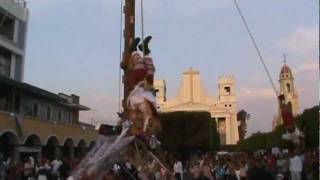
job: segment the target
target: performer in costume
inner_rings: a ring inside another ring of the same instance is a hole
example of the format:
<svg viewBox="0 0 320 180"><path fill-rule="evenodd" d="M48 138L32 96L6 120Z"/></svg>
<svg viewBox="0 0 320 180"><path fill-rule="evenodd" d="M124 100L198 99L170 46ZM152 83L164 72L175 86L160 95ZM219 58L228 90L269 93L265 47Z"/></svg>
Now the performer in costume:
<svg viewBox="0 0 320 180"><path fill-rule="evenodd" d="M288 132L292 133L294 130L294 119L292 111L292 108L289 103L288 105L285 101L285 99L284 95L281 95L277 98L279 98L280 108L281 114L283 121L283 123L285 127L288 131Z"/></svg>
<svg viewBox="0 0 320 180"><path fill-rule="evenodd" d="M130 89L132 89L140 82L144 80L146 72L144 61L140 53L139 51L138 53L137 47L140 41L140 38L135 38L130 47L129 52L131 55L130 59L129 60L129 67L131 70L130 78L129 83Z"/></svg>
<svg viewBox="0 0 320 180"><path fill-rule="evenodd" d="M150 135L154 134L160 130L157 112L156 100L153 87L153 81L155 70L152 58L150 55L151 51L149 48L149 43L152 38L151 36L147 36L143 41L139 46L139 50L144 52L143 56L137 51L137 47L141 38L135 38L131 45L130 50L131 56L129 60L129 69L131 72L129 81L130 87L134 87L130 92L127 100L127 104L130 110L129 115L131 121L133 125L131 129L131 133L135 135L141 135L146 134Z"/></svg>
<svg viewBox="0 0 320 180"><path fill-rule="evenodd" d="M278 98L279 100L279 104L282 118L284 126L285 126L287 133L282 136L284 138L282 139L293 141L294 144L298 145L300 142L300 138L304 137L303 136L303 135L296 126L294 120L293 114L292 112L292 108L290 104L285 102L285 98L284 95L280 95Z"/></svg>
<svg viewBox="0 0 320 180"><path fill-rule="evenodd" d="M142 44L139 45L139 50L143 52L144 54L144 61L146 70L146 74L145 77L147 82L149 86L153 86L155 70L155 67L153 63L153 60L150 54L151 52L151 50L149 48L149 43L152 38L152 36L148 36L143 40Z"/></svg>

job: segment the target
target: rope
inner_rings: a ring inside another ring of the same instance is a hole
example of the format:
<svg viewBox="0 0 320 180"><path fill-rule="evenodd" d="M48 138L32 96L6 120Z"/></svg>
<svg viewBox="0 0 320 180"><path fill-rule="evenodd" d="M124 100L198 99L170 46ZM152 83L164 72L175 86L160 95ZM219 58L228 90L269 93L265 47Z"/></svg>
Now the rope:
<svg viewBox="0 0 320 180"><path fill-rule="evenodd" d="M247 31L254 46L256 51L263 66L267 74L269 80L271 84L276 95L278 96L278 93L272 80L271 76L265 63L260 51L253 35L252 32L251 32L246 20L243 14L242 13L240 8L236 0L233 0L234 3L242 20L243 23Z"/></svg>
<svg viewBox="0 0 320 180"><path fill-rule="evenodd" d="M143 42L144 39L144 14L143 10L144 12L143 7L143 0L139 1L142 3L140 3L141 7L141 38ZM145 50L144 43L142 43L143 51L143 58L145 55Z"/></svg>
<svg viewBox="0 0 320 180"><path fill-rule="evenodd" d="M119 43L120 41L119 46L119 64L118 81L118 103L119 101L118 108L118 112L121 113L122 104L121 101L121 74L122 76L121 72L121 68L120 65L122 61L122 48L123 32L123 0L119 0L121 1L120 6L120 28Z"/></svg>

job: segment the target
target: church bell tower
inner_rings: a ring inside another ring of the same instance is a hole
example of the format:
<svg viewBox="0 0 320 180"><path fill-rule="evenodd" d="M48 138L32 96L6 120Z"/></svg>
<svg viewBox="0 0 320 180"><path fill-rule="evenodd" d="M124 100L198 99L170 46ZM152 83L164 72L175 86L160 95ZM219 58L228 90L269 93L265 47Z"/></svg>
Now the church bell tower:
<svg viewBox="0 0 320 180"><path fill-rule="evenodd" d="M284 58L284 63L281 69L279 77L280 89L280 94L283 94L285 98L286 103L290 104L292 109L293 115L295 116L299 114L299 109L298 94L294 83L294 79L293 74L290 68L286 63L286 61Z"/></svg>

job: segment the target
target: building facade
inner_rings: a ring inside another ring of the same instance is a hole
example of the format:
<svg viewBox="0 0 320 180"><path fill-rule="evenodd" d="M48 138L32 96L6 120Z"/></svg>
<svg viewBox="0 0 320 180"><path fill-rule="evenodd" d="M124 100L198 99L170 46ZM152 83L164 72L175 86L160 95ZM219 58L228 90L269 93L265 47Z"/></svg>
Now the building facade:
<svg viewBox="0 0 320 180"><path fill-rule="evenodd" d="M90 109L80 104L80 97L75 95L56 94L23 82L24 68L25 60L26 38L28 22L28 11L24 0L0 0L0 154L14 161L22 160L26 156L33 156L37 158L45 157L49 159L64 158L72 159L76 157L82 157L90 147L94 145L98 133L93 126L79 122L79 111L85 111Z"/></svg>
<svg viewBox="0 0 320 180"><path fill-rule="evenodd" d="M232 76L220 76L218 86L219 90L219 94L217 98L213 98L208 95L205 90L201 82L200 75L199 71L194 70L191 68L182 74L182 83L178 94L175 98L168 100L166 98L166 85L164 80L159 80L155 82L155 86L157 93L157 102L159 111L165 112L180 111L205 111L210 112L212 119L216 121L218 126L218 131L220 135L220 140L221 144L225 145L236 144L239 139L237 117L237 100L235 82L235 78Z"/></svg>
<svg viewBox="0 0 320 180"><path fill-rule="evenodd" d="M286 103L288 103L291 107L293 115L296 116L300 113L299 108L299 102L297 89L295 85L293 72L292 71L285 61L280 71L279 78L280 91L279 92L284 95ZM283 121L280 112L280 108L278 108L278 115L276 116L275 117L273 121L273 129L282 124L283 124Z"/></svg>
<svg viewBox="0 0 320 180"><path fill-rule="evenodd" d="M7 158L10 157L15 161L21 160L25 155L32 155L36 157L45 157L51 159L62 158L64 157L72 159L76 157L82 157L90 147L94 145L97 136L97 132L93 126L79 122L79 111L89 110L89 108L80 104L80 97L75 95L55 94L31 85L14 80L4 76L0 75L0 153Z"/></svg>
<svg viewBox="0 0 320 180"><path fill-rule="evenodd" d="M26 3L22 0L1 0L0 3L0 75L4 76L9 77L18 81L23 81L24 68L25 62L26 39L28 26L28 10L26 7Z"/></svg>

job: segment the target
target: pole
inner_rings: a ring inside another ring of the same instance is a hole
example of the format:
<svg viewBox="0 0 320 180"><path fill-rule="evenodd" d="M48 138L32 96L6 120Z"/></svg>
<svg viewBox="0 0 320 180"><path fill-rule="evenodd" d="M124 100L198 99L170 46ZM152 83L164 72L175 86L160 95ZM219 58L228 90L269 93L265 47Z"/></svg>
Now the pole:
<svg viewBox="0 0 320 180"><path fill-rule="evenodd" d="M129 87L129 78L131 73L128 67L129 65L130 54L129 53L130 44L131 44L134 38L135 34L135 0L125 0L124 11L125 17L124 38L124 48L123 57L122 61L121 66L124 72L122 79L123 87L124 91L122 103L123 111L123 119L128 119L128 108L126 104L127 98L130 92L133 88L134 87Z"/></svg>

